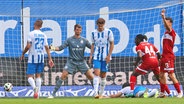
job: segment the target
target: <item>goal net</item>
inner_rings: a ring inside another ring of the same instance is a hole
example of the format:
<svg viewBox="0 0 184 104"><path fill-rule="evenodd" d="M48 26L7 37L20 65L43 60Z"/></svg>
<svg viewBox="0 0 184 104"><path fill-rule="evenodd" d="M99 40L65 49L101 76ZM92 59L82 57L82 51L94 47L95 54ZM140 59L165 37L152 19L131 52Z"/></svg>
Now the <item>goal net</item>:
<svg viewBox="0 0 184 104"><path fill-rule="evenodd" d="M74 34L73 27L76 23L82 25L82 33L81 35L91 41L90 37L91 33L96 27L96 20L100 17L104 18L106 21L105 27L111 29L114 35L115 45L112 56L113 58L110 64L109 71L107 74L107 85L105 94L107 95L115 93L121 89L121 85L126 82L129 82L129 78L134 68L133 64L135 60L136 56L134 38L138 33L144 34L148 37L148 41L154 44L162 54L162 40L165 29L164 28L160 14L162 9L166 8L166 16L172 17L174 21L173 26L177 34L175 42L174 51L176 56L175 65L175 70L176 76L183 87L184 85L184 73L183 69L184 65L183 32L183 2L180 0L142 0L138 2L137 0L125 1L114 0L102 1L85 1L81 0L77 1L68 0L67 2L61 1L48 1L50 0L40 1L33 0L31 1L18 2L14 1L5 1L0 4L1 11L0 14L0 66L0 87L0 97L10 96L11 97L29 97L33 95L33 92L27 81L26 73L27 63L27 53L24 61L20 61L19 57L21 56L23 50L26 45L27 41L26 41L28 33L33 30L33 24L36 19L43 19L43 25L42 30L47 36L49 45L59 46L59 45L63 44L66 39ZM40 95L43 97L49 96L53 89L56 82L60 77L68 55L68 50L67 48L59 52L51 52L55 66L49 70L47 56L45 54L45 64L44 71L42 75L42 87ZM85 76L79 72L73 74L69 74L67 79L56 95L59 96L93 96L93 91L89 80L87 80ZM137 78L137 84L142 85L152 85L159 88L158 84L152 72ZM3 85L8 82L12 83L14 87L12 92L8 93L3 91ZM88 62L89 53L89 49L86 49L85 58ZM172 85L172 82L168 78L167 83ZM169 88L173 89L173 85Z"/></svg>

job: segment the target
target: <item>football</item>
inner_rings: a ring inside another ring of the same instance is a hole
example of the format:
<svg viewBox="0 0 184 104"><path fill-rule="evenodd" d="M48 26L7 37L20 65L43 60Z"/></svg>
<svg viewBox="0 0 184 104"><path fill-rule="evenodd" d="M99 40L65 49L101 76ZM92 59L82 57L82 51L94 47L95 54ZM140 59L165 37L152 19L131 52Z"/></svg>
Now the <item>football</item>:
<svg viewBox="0 0 184 104"><path fill-rule="evenodd" d="M4 90L8 92L12 91L13 85L10 83L5 83L4 86Z"/></svg>

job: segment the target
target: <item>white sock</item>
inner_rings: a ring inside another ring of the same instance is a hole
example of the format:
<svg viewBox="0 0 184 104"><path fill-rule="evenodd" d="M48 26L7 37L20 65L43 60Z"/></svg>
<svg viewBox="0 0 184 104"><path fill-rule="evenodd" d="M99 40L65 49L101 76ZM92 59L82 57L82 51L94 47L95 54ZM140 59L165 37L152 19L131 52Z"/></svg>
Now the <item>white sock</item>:
<svg viewBox="0 0 184 104"><path fill-rule="evenodd" d="M99 76L94 76L93 81L94 90L94 94L97 95L98 93L99 81Z"/></svg>
<svg viewBox="0 0 184 104"><path fill-rule="evenodd" d="M41 86L41 78L36 78L36 87L38 87L38 94L40 92Z"/></svg>
<svg viewBox="0 0 184 104"><path fill-rule="evenodd" d="M103 95L106 83L106 78L101 78L100 88L99 95L102 96Z"/></svg>
<svg viewBox="0 0 184 104"><path fill-rule="evenodd" d="M29 83L33 89L36 87L34 79L31 77L29 77L28 80Z"/></svg>

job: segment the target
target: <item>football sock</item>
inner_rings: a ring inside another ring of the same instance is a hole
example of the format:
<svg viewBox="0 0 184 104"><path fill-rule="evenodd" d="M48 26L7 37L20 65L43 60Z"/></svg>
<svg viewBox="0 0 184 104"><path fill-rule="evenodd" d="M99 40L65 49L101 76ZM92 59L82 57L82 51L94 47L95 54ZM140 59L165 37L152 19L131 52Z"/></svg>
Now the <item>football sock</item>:
<svg viewBox="0 0 184 104"><path fill-rule="evenodd" d="M167 94L170 94L170 89L169 91L168 85L165 85L165 92L166 90Z"/></svg>
<svg viewBox="0 0 184 104"><path fill-rule="evenodd" d="M64 80L59 79L57 82L53 92L52 94L54 97L56 93L60 87L63 81Z"/></svg>
<svg viewBox="0 0 184 104"><path fill-rule="evenodd" d="M105 88L106 82L106 78L101 78L100 88L99 95L101 96L103 93Z"/></svg>
<svg viewBox="0 0 184 104"><path fill-rule="evenodd" d="M93 83L93 80L90 80L91 85L94 89Z"/></svg>
<svg viewBox="0 0 184 104"><path fill-rule="evenodd" d="M164 84L160 83L160 89L163 94L165 91L166 84Z"/></svg>
<svg viewBox="0 0 184 104"><path fill-rule="evenodd" d="M99 81L99 76L94 76L93 81L94 93L96 96L98 93Z"/></svg>
<svg viewBox="0 0 184 104"><path fill-rule="evenodd" d="M36 78L36 87L38 87L38 92L40 92L41 86L41 78Z"/></svg>
<svg viewBox="0 0 184 104"><path fill-rule="evenodd" d="M181 91L180 88L180 84L179 83L175 83L174 86L178 93L182 92Z"/></svg>
<svg viewBox="0 0 184 104"><path fill-rule="evenodd" d="M131 90L134 90L135 85L137 78L136 76L131 76L130 79L130 86Z"/></svg>
<svg viewBox="0 0 184 104"><path fill-rule="evenodd" d="M28 80L29 84L31 85L33 89L36 87L34 79L31 77L29 77Z"/></svg>

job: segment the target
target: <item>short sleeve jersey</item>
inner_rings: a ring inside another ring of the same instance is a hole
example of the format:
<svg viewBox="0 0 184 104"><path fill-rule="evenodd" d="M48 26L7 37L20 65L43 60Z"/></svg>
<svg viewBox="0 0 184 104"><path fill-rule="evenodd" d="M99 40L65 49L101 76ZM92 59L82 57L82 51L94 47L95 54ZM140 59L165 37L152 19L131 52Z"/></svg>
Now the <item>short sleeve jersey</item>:
<svg viewBox="0 0 184 104"><path fill-rule="evenodd" d="M162 57L165 58L174 59L175 57L173 50L175 39L176 34L174 30L173 31L173 28L171 32L166 31L164 35L163 42L163 50Z"/></svg>
<svg viewBox="0 0 184 104"><path fill-rule="evenodd" d="M47 38L45 34L39 30L34 30L30 32L28 36L27 43L28 41L31 45L31 48L29 50L28 59L28 63L44 63L44 48L47 44L48 46Z"/></svg>
<svg viewBox="0 0 184 104"><path fill-rule="evenodd" d="M91 48L91 45L88 40L83 37L77 38L76 39L73 35L72 37L66 38L68 39L64 42L65 43L58 47L62 50L67 47L68 47L69 51L69 59L72 59L77 61L77 60L81 61L79 60L84 60L84 55L85 49L86 47Z"/></svg>
<svg viewBox="0 0 184 104"><path fill-rule="evenodd" d="M110 42L113 42L114 41L114 37L112 31L109 29L105 28L102 32L99 32L97 29L92 32L92 36L91 40L92 38L92 42L94 45L94 60L98 60L105 61L105 59L108 54L109 50Z"/></svg>
<svg viewBox="0 0 184 104"><path fill-rule="evenodd" d="M146 42L141 42L136 48L136 52L139 52L139 50L142 54L142 61L145 62L149 62L153 60L157 60L157 55L155 54L159 51L158 50L153 44Z"/></svg>

